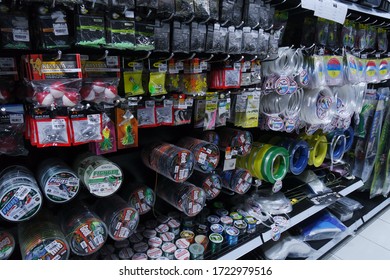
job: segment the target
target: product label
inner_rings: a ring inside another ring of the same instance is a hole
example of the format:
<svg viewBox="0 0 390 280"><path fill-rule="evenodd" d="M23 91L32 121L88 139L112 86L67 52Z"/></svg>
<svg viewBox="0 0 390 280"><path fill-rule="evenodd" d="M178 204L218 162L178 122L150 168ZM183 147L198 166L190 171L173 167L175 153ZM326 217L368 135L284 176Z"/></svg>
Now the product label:
<svg viewBox="0 0 390 280"><path fill-rule="evenodd" d="M128 238L131 234L135 232L137 226L139 221L139 217L138 213L135 209L131 208L125 208L118 212L113 218L109 226L109 230L112 236L117 240L124 239Z"/></svg>
<svg viewBox="0 0 390 280"><path fill-rule="evenodd" d="M331 97L325 96L321 93L320 93L318 98L317 101L317 117L322 120L325 119L328 114L330 108L333 102L332 101Z"/></svg>
<svg viewBox="0 0 390 280"><path fill-rule="evenodd" d="M282 118L280 117L268 117L267 124L268 124L268 128L274 131L279 131L283 130L284 126L284 122Z"/></svg>
<svg viewBox="0 0 390 280"><path fill-rule="evenodd" d="M94 219L90 219L77 228L73 233L71 245L76 247L72 249L75 251L77 251L81 254L90 254L95 252L100 249L103 245L105 241L107 234L104 225L100 220Z"/></svg>
<svg viewBox="0 0 390 280"><path fill-rule="evenodd" d="M276 181L272 189L274 193L279 192L282 188L283 184L282 186L282 181L278 180L280 181Z"/></svg>
<svg viewBox="0 0 390 280"><path fill-rule="evenodd" d="M69 254L69 249L67 245L64 241L59 239L54 239L56 240L50 239L52 240L44 240L38 244L34 244L34 247L26 253L25 260L54 260L67 259Z"/></svg>
<svg viewBox="0 0 390 280"><path fill-rule="evenodd" d="M30 40L29 30L23 29L16 29L16 28L12 30L13 36L13 40L17 42L29 42Z"/></svg>
<svg viewBox="0 0 390 280"><path fill-rule="evenodd" d="M69 35L68 27L66 23L54 23L53 26L55 36L65 36Z"/></svg>
<svg viewBox="0 0 390 280"><path fill-rule="evenodd" d="M151 208L154 204L155 200L155 196L153 190L149 188L145 188L144 190L140 190L135 192L131 195L129 200L131 205L138 211L140 215L141 215L145 214L151 210Z"/></svg>
<svg viewBox="0 0 390 280"><path fill-rule="evenodd" d="M62 130L66 129L66 120L64 119L52 119L51 121L52 129L55 130Z"/></svg>
<svg viewBox="0 0 390 280"><path fill-rule="evenodd" d="M0 260L4 260L9 258L11 255L15 247L15 242L13 237L7 232L0 232Z"/></svg>
<svg viewBox="0 0 390 280"><path fill-rule="evenodd" d="M287 77L280 77L280 78L276 80L275 84L275 88L276 92L280 95L284 95L288 93L290 88L290 79Z"/></svg>
<svg viewBox="0 0 390 280"><path fill-rule="evenodd" d="M10 221L22 221L27 219L35 215L40 208L42 201L42 197L38 191L30 187L26 186L20 186L12 189L2 195L0 203L0 213L3 218Z"/></svg>
<svg viewBox="0 0 390 280"><path fill-rule="evenodd" d="M54 202L63 202L68 201L74 197L78 193L79 187L79 180L77 176L73 174L66 172L62 172L54 175L49 178L46 182L44 188L46 197L50 200Z"/></svg>
<svg viewBox="0 0 390 280"><path fill-rule="evenodd" d="M85 171L84 178L86 185L92 194L102 197L108 196L112 194L118 190L122 183L123 178L121 169L115 165L110 163L100 162L94 162L94 164L89 166Z"/></svg>

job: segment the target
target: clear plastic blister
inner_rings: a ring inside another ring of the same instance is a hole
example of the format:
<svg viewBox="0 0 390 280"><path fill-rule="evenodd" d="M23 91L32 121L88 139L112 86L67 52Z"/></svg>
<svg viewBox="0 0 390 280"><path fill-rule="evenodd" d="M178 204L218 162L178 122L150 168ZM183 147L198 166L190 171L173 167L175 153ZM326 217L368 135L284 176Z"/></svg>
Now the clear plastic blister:
<svg viewBox="0 0 390 280"><path fill-rule="evenodd" d="M189 24L183 23L181 23L177 21L175 21L173 25L172 46L172 52L174 52L189 53L190 49L190 40L191 42L190 33L190 28Z"/></svg>
<svg viewBox="0 0 390 280"><path fill-rule="evenodd" d="M204 21L210 18L211 14L210 13L210 0L197 0L193 0L194 10L194 14L195 18L200 20L203 21ZM214 0L211 0L212 1Z"/></svg>
<svg viewBox="0 0 390 280"><path fill-rule="evenodd" d="M240 54L242 49L242 38L243 34L241 29L236 29L234 28L236 27L232 26L228 28L228 36L227 53L232 54Z"/></svg>
<svg viewBox="0 0 390 280"><path fill-rule="evenodd" d="M192 22L191 25L191 37L190 52L203 52L205 51L206 41L206 37L207 29L206 24L202 24L194 22Z"/></svg>
<svg viewBox="0 0 390 280"><path fill-rule="evenodd" d="M72 145L79 145L91 142L100 142L102 139L102 118L101 114L92 114L86 114L80 113L84 116L77 116L73 117L71 113L70 119L72 134L71 132L72 138Z"/></svg>
<svg viewBox="0 0 390 280"><path fill-rule="evenodd" d="M216 53L225 53L226 51L228 35L228 29L225 27L221 27L220 24L214 24L213 41L212 47L212 51Z"/></svg>
<svg viewBox="0 0 390 280"><path fill-rule="evenodd" d="M191 0L175 0L175 4L176 8L175 17L176 18L182 21L187 21L191 19L194 15L194 2Z"/></svg>

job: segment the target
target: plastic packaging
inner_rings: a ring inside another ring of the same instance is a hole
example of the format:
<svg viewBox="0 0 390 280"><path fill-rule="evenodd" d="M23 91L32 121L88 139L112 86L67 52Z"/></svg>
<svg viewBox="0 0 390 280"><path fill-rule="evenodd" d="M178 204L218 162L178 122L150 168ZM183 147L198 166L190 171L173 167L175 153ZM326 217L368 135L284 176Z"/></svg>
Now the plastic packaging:
<svg viewBox="0 0 390 280"><path fill-rule="evenodd" d="M107 227L103 221L84 204L79 203L70 206L66 209L63 210L61 220L61 228L64 233L73 253L80 256L85 256L90 255L98 251L105 243L108 235L107 231Z"/></svg>
<svg viewBox="0 0 390 280"><path fill-rule="evenodd" d="M60 159L53 159L55 158L44 161L38 167L37 177L43 193L48 200L55 203L66 203L75 198L79 190L80 186L79 179L72 169L68 166Z"/></svg>
<svg viewBox="0 0 390 280"><path fill-rule="evenodd" d="M207 200L211 200L216 198L220 193L223 184L222 179L218 174L206 174L198 171L194 171L193 175L189 178L189 182L190 182L204 190L206 194Z"/></svg>
<svg viewBox="0 0 390 280"><path fill-rule="evenodd" d="M347 230L347 229L335 216L328 212L325 212L314 220L309 221L304 225L302 225L302 232L303 240L306 241L320 240L329 239L335 238L338 234Z"/></svg>
<svg viewBox="0 0 390 280"><path fill-rule="evenodd" d="M265 245L264 250L265 257L270 260L284 260L288 257L293 258L306 258L310 256L310 255L314 253L314 249L312 248L299 237L289 236L291 235L284 234L278 242L274 243L270 242Z"/></svg>
<svg viewBox="0 0 390 280"><path fill-rule="evenodd" d="M191 184L186 182L182 183L174 183L166 179L161 179L157 187L157 195L164 200L186 215L190 217L197 215L203 208L205 204L206 198L206 193L201 189Z"/></svg>
<svg viewBox="0 0 390 280"><path fill-rule="evenodd" d="M127 202L117 195L113 195L103 200L98 201L96 208L96 212L103 220L107 226L108 233L111 238L117 241L125 240L134 233L138 224L139 220L139 215L136 209L130 207L130 203Z"/></svg>
<svg viewBox="0 0 390 280"><path fill-rule="evenodd" d="M211 143L199 139L188 137L180 139L177 145L186 149L190 150L193 154L195 158L196 164L194 168L202 172L209 173L215 170L219 162L219 150L217 146Z"/></svg>
<svg viewBox="0 0 390 280"><path fill-rule="evenodd" d="M248 131L241 130L229 128L222 128L217 131L220 137L220 149L225 150L228 148L235 151L239 156L243 156L247 155L250 151L252 147L252 141L253 143L252 134Z"/></svg>
<svg viewBox="0 0 390 280"><path fill-rule="evenodd" d="M156 196L153 190L149 187L142 184L136 183L122 189L122 196L125 200L129 201L131 207L135 208L138 211L139 215L143 215L149 212L154 206L156 200Z"/></svg>
<svg viewBox="0 0 390 280"><path fill-rule="evenodd" d="M15 240L11 232L4 230L0 229L0 260L5 260L9 259L12 255L14 251L16 245Z"/></svg>
<svg viewBox="0 0 390 280"><path fill-rule="evenodd" d="M77 158L74 164L74 169L77 173L80 179L83 183L90 193L98 197L104 197L109 196L116 192L120 187L122 183L123 179L123 175L121 169L114 163L108 160L101 156L96 156L89 153L85 153Z"/></svg>
<svg viewBox="0 0 390 280"><path fill-rule="evenodd" d="M54 220L54 218L43 217L41 216L39 220L37 219L31 222L20 224L18 231L21 252L23 260L68 260L70 253L70 246L59 226Z"/></svg>
<svg viewBox="0 0 390 280"><path fill-rule="evenodd" d="M237 168L237 169L226 171L221 172L220 174L222 178L223 182L223 187L232 191L233 191L238 194L244 194L249 191L249 190L252 185L252 181L253 179L250 173L246 170L241 168Z"/></svg>
<svg viewBox="0 0 390 280"><path fill-rule="evenodd" d="M184 149L178 147L174 145L165 143L155 143L142 151L142 159L145 165L157 172L165 176L171 180L177 182L183 182L188 179L191 175L193 171L195 163L195 158L191 151Z"/></svg>
<svg viewBox="0 0 390 280"><path fill-rule="evenodd" d="M19 222L27 220L31 218L38 213L42 205L43 197L36 181L32 173L26 168L22 166L9 166L0 173L0 210L1 217L8 221Z"/></svg>

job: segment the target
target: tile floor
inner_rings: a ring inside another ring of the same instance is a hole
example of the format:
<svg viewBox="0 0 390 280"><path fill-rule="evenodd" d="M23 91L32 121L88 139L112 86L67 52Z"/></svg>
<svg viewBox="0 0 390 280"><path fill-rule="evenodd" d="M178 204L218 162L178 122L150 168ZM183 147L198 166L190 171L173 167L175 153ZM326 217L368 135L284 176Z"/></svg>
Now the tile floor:
<svg viewBox="0 0 390 280"><path fill-rule="evenodd" d="M390 260L390 205L358 230L355 236L346 239L321 259L336 260Z"/></svg>

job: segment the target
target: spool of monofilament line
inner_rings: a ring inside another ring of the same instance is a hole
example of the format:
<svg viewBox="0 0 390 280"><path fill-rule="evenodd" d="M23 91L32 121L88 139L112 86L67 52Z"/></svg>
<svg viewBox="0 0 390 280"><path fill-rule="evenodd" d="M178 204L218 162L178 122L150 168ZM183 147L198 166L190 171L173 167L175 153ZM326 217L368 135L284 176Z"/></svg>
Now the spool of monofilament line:
<svg viewBox="0 0 390 280"><path fill-rule="evenodd" d="M248 171L244 169L240 168L234 170L224 171L220 174L223 180L223 187L235 192L236 193L241 194L245 194L250 188L252 184L252 177Z"/></svg>
<svg viewBox="0 0 390 280"><path fill-rule="evenodd" d="M244 156L248 154L252 148L253 138L251 133L247 131L243 130L234 129L225 127L217 131L220 137L220 148L225 151L228 147L232 150L236 151L239 156Z"/></svg>
<svg viewBox="0 0 390 280"><path fill-rule="evenodd" d="M42 205L43 198L38 185L32 173L26 168L22 166L10 166L4 170L0 175L0 213L1 217L8 221L15 222L19 222L27 220L31 218L38 213Z"/></svg>
<svg viewBox="0 0 390 280"><path fill-rule="evenodd" d="M27 222L19 224L18 231L18 236L20 244L21 255L23 260L65 260L69 258L70 252L70 247L60 227L54 219L54 217L49 217L46 215L41 215L31 222Z"/></svg>
<svg viewBox="0 0 390 280"><path fill-rule="evenodd" d="M0 229L0 260L5 260L9 259L14 251L15 247L15 240L13 235L9 231Z"/></svg>
<svg viewBox="0 0 390 280"><path fill-rule="evenodd" d="M78 176L90 193L98 197L106 197L111 195L117 191L120 187L123 181L123 175L121 169L114 163L101 156L96 156L90 153L86 153L77 158L74 165L74 169L76 170Z"/></svg>
<svg viewBox="0 0 390 280"><path fill-rule="evenodd" d="M50 159L41 163L38 168L37 177L39 184L43 193L48 200L54 203L64 203L68 202L74 198L77 194L79 190L79 179L73 170L68 166L60 159Z"/></svg>
<svg viewBox="0 0 390 280"><path fill-rule="evenodd" d="M103 221L84 204L74 204L63 210L62 216L61 228L64 233L73 253L80 256L85 256L90 255L98 251L103 246L107 239L108 234L107 231L107 227Z"/></svg>
<svg viewBox="0 0 390 280"><path fill-rule="evenodd" d="M166 143L155 143L142 151L141 157L145 165L160 174L175 182L183 182L187 180L191 175L193 171L195 164L195 160L194 156L192 152L186 149L178 147L174 145Z"/></svg>
<svg viewBox="0 0 390 280"><path fill-rule="evenodd" d="M125 240L132 235L135 231L139 222L139 215L136 209L130 206L130 204L117 195L114 195L104 199L99 200L96 206L96 212L102 219L107 226L109 236L113 239L117 241Z"/></svg>
<svg viewBox="0 0 390 280"><path fill-rule="evenodd" d="M127 188L122 188L121 195L125 200L129 201L130 205L138 211L139 215L144 215L148 213L154 206L156 198L156 196L152 188L142 184L137 183L132 185Z"/></svg>
<svg viewBox="0 0 390 280"><path fill-rule="evenodd" d="M206 195L203 189L199 188L194 185L187 182L179 183L174 183L168 180L164 179L159 182L157 189L157 195L183 213L188 216L192 217L198 214L203 208L205 204L206 199Z"/></svg>
<svg viewBox="0 0 390 280"><path fill-rule="evenodd" d="M189 182L190 182L197 186L201 188L205 191L207 200L211 200L216 198L219 195L222 188L222 178L217 174L211 173L213 174L203 173L198 171L194 171L193 175L189 178Z"/></svg>
<svg viewBox="0 0 390 280"><path fill-rule="evenodd" d="M185 137L180 140L177 144L179 146L187 149L191 151L194 155L196 163L195 165L195 169L202 172L209 173L215 170L218 164L220 156L219 149L215 144L198 139L190 137Z"/></svg>

